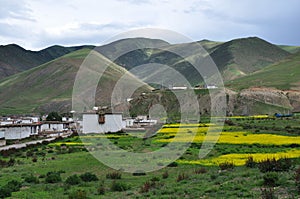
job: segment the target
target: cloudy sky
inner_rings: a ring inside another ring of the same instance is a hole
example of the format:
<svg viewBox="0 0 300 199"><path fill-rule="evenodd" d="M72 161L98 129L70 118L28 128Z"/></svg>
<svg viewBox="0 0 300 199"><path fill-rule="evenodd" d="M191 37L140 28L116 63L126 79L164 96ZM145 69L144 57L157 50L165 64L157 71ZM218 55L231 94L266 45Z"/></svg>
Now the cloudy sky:
<svg viewBox="0 0 300 199"><path fill-rule="evenodd" d="M251 36L257 36L269 41L277 44L300 45L300 0L241 0L112 0L108 1L96 0L62 0L58 1L52 0L0 0L0 45L12 43L18 44L28 49L36 50L56 44L69 46L71 45L90 44L99 45L111 37L117 34L134 29L143 28L160 28L175 31L195 40L207 39L211 40L224 41L236 38Z"/></svg>

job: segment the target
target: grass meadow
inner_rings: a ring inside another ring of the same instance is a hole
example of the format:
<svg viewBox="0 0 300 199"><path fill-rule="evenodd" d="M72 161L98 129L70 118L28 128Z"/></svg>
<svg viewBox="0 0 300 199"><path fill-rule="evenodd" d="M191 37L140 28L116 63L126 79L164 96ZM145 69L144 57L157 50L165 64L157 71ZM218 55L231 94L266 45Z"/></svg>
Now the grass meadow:
<svg viewBox="0 0 300 199"><path fill-rule="evenodd" d="M258 117L233 117L227 119L214 147L204 159L198 159L199 151L206 136L212 136L206 131L210 128L212 132L219 132L222 128L209 123L189 124L169 124L160 129L155 136L145 139L141 137L142 132L134 134L117 134L76 136L16 151L1 152L0 187L0 197L15 198L161 198L300 198L300 120L296 118L286 118L278 119L264 116ZM115 145L124 150L143 153L156 151L172 142L184 142L189 141L189 147L179 159L162 169L148 173L127 173L109 168L94 158L88 150L102 150L104 146L95 147L99 140L108 138ZM2 196L11 185L11 181L16 181L20 184L17 189L10 188L10 195Z"/></svg>

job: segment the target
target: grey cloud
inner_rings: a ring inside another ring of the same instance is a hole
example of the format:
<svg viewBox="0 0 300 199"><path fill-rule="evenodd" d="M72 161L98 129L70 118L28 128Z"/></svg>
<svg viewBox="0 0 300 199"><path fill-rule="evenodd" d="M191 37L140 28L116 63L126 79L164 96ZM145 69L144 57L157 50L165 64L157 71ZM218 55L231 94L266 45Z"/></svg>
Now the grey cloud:
<svg viewBox="0 0 300 199"><path fill-rule="evenodd" d="M25 20L34 21L34 20L31 16L31 12L32 12L24 0L3 0L1 1L0 12L0 19L7 19L11 18L21 20Z"/></svg>

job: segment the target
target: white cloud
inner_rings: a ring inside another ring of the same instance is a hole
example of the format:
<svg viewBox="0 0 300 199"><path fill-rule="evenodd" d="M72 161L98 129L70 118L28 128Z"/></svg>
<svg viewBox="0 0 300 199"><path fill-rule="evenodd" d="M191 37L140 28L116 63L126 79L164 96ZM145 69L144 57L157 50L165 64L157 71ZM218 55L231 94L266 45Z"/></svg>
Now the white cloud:
<svg viewBox="0 0 300 199"><path fill-rule="evenodd" d="M27 48L36 49L55 44L68 45L90 43L98 44L114 35L134 28L155 27L173 30L186 35L194 40L199 40L205 38L215 40L228 40L233 38L256 35L276 43L284 43L300 45L298 38L299 32L299 21L300 15L297 9L300 7L300 1L294 0L290 0L288 4L283 1L260 0L256 1L246 0L242 1L228 0L220 0L216 1L202 0L187 1L181 0L118 0L104 1L93 0L89 1L77 0L56 1L52 0L48 0L40 1L36 0L28 1L24 0L20 1L16 0L2 0L0 3L0 37L2 42L7 43L17 43Z"/></svg>

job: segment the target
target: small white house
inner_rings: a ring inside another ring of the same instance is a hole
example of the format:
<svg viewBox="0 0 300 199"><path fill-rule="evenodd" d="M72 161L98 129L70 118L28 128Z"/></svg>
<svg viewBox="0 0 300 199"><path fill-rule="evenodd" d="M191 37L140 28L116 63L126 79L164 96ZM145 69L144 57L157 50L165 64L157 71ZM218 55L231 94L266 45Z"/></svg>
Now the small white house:
<svg viewBox="0 0 300 199"><path fill-rule="evenodd" d="M125 127L130 127L134 126L135 119L131 118L126 118L125 121Z"/></svg>
<svg viewBox="0 0 300 199"><path fill-rule="evenodd" d="M38 133L40 129L40 125L38 124L11 124L13 125L9 125L1 126L1 132L3 133L6 140L22 139L27 138L34 135L38 135Z"/></svg>
<svg viewBox="0 0 300 199"><path fill-rule="evenodd" d="M98 113L92 112L88 112L90 113L83 113L83 131L81 131L85 134L90 133L100 133L117 132L121 130L122 130L123 125L122 114L120 113L106 113L100 117ZM103 118L98 118L101 117Z"/></svg>

